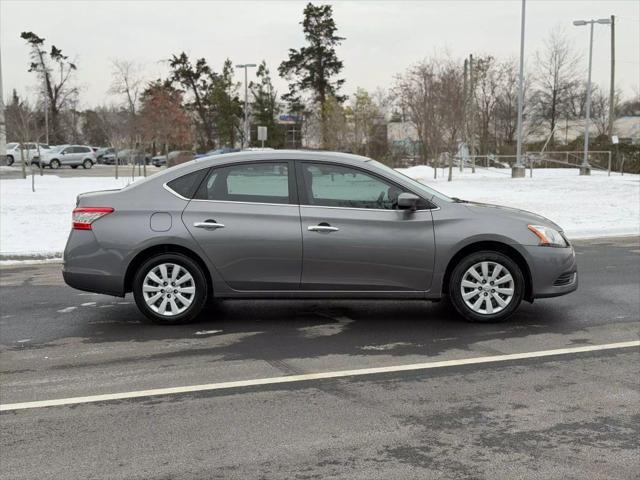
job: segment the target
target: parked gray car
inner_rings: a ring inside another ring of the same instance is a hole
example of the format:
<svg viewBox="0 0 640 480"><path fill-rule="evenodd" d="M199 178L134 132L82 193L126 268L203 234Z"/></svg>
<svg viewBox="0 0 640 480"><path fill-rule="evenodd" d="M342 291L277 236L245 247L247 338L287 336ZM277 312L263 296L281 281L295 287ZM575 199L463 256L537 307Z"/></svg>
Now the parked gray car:
<svg viewBox="0 0 640 480"><path fill-rule="evenodd" d="M259 152L242 152L197 159L167 170L118 190L79 194L71 231L64 254L63 276L67 284L80 290L122 296L131 291L141 312L157 323L184 323L197 317L208 300L222 298L388 298L438 300L447 295L458 312L469 321L503 321L515 311L521 301L561 295L574 291L578 284L575 253L559 227L548 219L525 211L452 199L373 160L349 154L276 150Z"/></svg>
<svg viewBox="0 0 640 480"><path fill-rule="evenodd" d="M84 169L91 169L96 162L96 155L92 148L88 146L78 145L63 145L50 148L41 154L41 162L44 167L49 167L56 170L62 166L70 166L74 169L81 165Z"/></svg>

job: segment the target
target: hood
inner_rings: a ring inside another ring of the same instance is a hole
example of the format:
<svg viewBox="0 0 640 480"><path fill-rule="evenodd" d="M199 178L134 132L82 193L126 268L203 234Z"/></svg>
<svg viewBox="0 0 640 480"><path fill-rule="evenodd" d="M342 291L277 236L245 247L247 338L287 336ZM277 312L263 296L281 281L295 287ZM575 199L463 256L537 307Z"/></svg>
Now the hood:
<svg viewBox="0 0 640 480"><path fill-rule="evenodd" d="M556 230L562 231L562 228L554 222L543 216L524 210L497 205L474 202L464 202L463 205L469 210L480 215L485 214L493 216L500 216L528 224L547 226Z"/></svg>

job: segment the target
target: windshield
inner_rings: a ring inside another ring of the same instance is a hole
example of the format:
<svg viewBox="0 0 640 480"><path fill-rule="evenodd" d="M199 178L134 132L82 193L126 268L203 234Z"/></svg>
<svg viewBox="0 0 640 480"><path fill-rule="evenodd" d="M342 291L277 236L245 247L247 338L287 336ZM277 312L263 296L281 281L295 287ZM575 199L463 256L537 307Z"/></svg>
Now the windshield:
<svg viewBox="0 0 640 480"><path fill-rule="evenodd" d="M369 159L368 162L373 165L392 174L402 176L404 180L408 182L427 198L431 199L434 197L453 204L455 200L423 184L399 171L377 161Z"/></svg>
<svg viewBox="0 0 640 480"><path fill-rule="evenodd" d="M58 146L50 147L51 152L59 152L66 147L68 146L66 145L60 145Z"/></svg>

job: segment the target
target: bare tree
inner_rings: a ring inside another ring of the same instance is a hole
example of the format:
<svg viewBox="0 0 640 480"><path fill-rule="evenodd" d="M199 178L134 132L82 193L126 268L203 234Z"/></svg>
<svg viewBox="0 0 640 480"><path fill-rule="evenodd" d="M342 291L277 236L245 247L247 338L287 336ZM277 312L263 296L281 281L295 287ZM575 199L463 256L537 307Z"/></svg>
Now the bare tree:
<svg viewBox="0 0 640 480"><path fill-rule="evenodd" d="M5 110L6 122L6 127L9 138L17 140L21 144L20 153L20 158L13 158L15 163L20 162L21 165L22 177L26 179L26 172L27 164L30 160L28 157L28 150L26 150L26 144L32 140L36 130L35 123L35 113L27 101L20 98L15 90L13 90L11 101L7 105Z"/></svg>
<svg viewBox="0 0 640 480"><path fill-rule="evenodd" d="M533 102L536 106L535 118L540 126L545 127L551 137L550 144L554 142L553 133L560 118L571 116L573 102L580 86L582 75L579 67L580 57L575 51L567 36L566 31L556 26L550 33L544 44L544 48L535 54L536 67L534 83Z"/></svg>
<svg viewBox="0 0 640 480"><path fill-rule="evenodd" d="M397 78L394 89L397 102L415 128L420 146L420 155L423 161L428 162L431 158L434 168L441 151L455 152L463 134L464 120L463 72L459 63L451 59L433 59L428 59L409 69Z"/></svg>
<svg viewBox="0 0 640 480"><path fill-rule="evenodd" d="M138 100L143 88L144 82L142 75L142 66L138 63L130 60L120 59L114 59L111 61L112 69L112 83L108 93L115 95L123 97L124 106L134 118L137 112Z"/></svg>
<svg viewBox="0 0 640 480"><path fill-rule="evenodd" d="M71 75L76 69L76 65L65 56L60 49L52 45L49 52L45 51L44 46L45 39L32 32L22 32L21 36L29 45L31 49L30 55L31 59L29 71L37 73L40 82L39 91L43 91L47 101L47 108L50 113L50 119L51 141L55 143L64 143L64 137L59 120L60 114L68 105L70 101L78 96L78 89L71 85Z"/></svg>

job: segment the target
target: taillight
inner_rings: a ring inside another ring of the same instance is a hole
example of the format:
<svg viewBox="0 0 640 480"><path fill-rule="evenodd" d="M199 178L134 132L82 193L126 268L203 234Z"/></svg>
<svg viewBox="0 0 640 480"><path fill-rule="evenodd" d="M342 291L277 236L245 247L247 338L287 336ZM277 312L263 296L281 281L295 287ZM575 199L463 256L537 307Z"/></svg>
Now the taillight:
<svg viewBox="0 0 640 480"><path fill-rule="evenodd" d="M73 209L72 222L73 229L84 230L91 230L92 223L104 216L114 211L114 209L110 207L81 207Z"/></svg>

